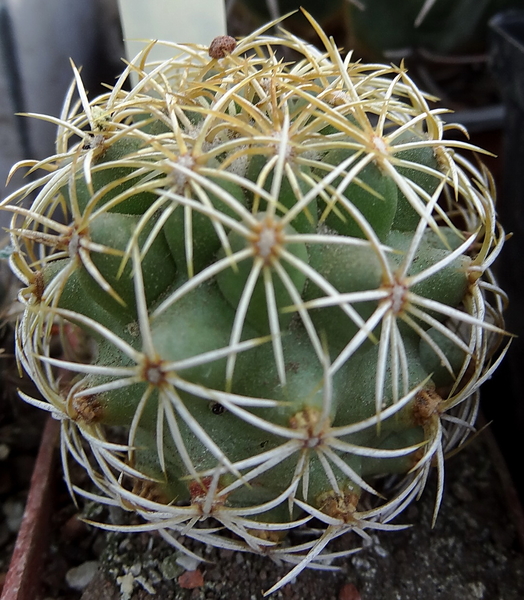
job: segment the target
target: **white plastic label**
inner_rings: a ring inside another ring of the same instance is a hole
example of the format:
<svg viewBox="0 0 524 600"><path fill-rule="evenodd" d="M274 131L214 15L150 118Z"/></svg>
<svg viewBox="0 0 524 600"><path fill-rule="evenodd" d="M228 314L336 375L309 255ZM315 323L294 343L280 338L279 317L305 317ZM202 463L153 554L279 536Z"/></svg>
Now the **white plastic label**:
<svg viewBox="0 0 524 600"><path fill-rule="evenodd" d="M130 61L144 46L146 41L152 40L162 40L181 43L195 43L208 45L214 37L226 34L226 17L224 0L119 0L119 5L127 57ZM151 60L161 60L168 59L172 53L169 49L158 45L150 55Z"/></svg>

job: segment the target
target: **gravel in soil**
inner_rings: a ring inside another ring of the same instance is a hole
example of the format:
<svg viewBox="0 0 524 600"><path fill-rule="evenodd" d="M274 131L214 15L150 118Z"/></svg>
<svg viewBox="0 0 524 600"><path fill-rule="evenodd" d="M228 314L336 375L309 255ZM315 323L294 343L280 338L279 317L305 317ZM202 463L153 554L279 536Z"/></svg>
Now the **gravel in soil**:
<svg viewBox="0 0 524 600"><path fill-rule="evenodd" d="M420 501L413 504L398 521L415 525L403 531L375 533L371 536L372 542L360 552L339 562L340 572L305 571L271 597L278 600L519 600L524 597L524 555L516 528L510 518L498 472L491 460L486 439L481 435L463 451L448 461L444 500L435 528L431 527L436 486L433 478ZM63 489L58 495L53 527L54 535L44 575L46 600L194 600L258 600L287 570L264 557L201 546L189 539L187 544L208 562L195 563L179 553L157 535L112 533L95 529L80 521L76 510ZM114 510L110 512L88 505L90 519L135 522L133 515ZM360 544L356 536L348 535L337 540L330 549L341 550Z"/></svg>

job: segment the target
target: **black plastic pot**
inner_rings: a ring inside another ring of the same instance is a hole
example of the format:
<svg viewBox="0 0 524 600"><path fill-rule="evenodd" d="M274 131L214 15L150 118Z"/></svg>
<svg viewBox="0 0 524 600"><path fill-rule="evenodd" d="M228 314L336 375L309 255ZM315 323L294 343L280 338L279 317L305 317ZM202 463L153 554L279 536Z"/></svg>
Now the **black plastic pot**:
<svg viewBox="0 0 524 600"><path fill-rule="evenodd" d="M490 21L491 37L491 64L494 75L498 82L505 109L503 152L503 173L498 208L501 221L506 231L512 235L505 245L502 255L497 264L498 276L502 288L507 291L510 301L506 316L506 329L516 335L506 359L490 387L491 400L486 407L488 418L493 419L495 432L502 450L505 454L521 497L524 498L524 474L521 463L522 451L521 441L524 434L524 210L524 10L511 10L497 15Z"/></svg>

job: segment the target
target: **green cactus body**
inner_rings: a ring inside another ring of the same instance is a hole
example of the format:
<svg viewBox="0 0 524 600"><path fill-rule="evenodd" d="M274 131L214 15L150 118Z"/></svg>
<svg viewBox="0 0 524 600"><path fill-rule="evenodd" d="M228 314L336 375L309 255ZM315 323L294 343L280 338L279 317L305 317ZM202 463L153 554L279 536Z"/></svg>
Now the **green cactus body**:
<svg viewBox="0 0 524 600"><path fill-rule="evenodd" d="M26 308L19 325L19 359L63 423L64 447L85 464L98 490L126 508L137 510L156 527L190 535L193 527L207 543L271 554L273 548L296 566L290 577L309 564L323 566L316 541L304 552L304 545L281 547L286 532L314 517L326 523L328 537L386 524L423 489L429 467L472 429L479 383L497 362L496 348L504 332L500 312L503 296L487 270L504 237L496 222L488 175L456 154L469 144L442 139L442 121L401 68L345 62L314 20L310 21L325 44L324 54L288 35L281 41L303 57L290 67L262 51L278 43L271 37L247 38L231 51L210 59L207 47L172 47L176 57L157 66L151 76L140 70L140 88L124 92L125 72L113 90L93 101L59 127L58 156L49 158L45 175L5 201L13 212L11 264L26 286L19 295ZM73 345L58 357L50 349L57 323L61 331L92 339L91 359L80 358ZM363 496L376 494L377 476L400 473L399 493L369 510ZM210 516L225 525L221 533L196 527ZM12 203L35 189L38 193L29 211ZM67 211L67 226L52 216L58 205ZM82 448L85 441L93 448L94 464ZM126 442L113 442L114 431L125 432ZM80 128L86 136L73 143Z"/></svg>

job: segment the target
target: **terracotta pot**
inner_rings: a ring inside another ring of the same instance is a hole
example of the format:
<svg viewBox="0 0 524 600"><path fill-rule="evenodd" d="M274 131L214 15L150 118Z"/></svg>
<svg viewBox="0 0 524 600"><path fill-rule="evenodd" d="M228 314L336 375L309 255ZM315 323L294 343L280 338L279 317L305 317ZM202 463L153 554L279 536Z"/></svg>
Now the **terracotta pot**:
<svg viewBox="0 0 524 600"><path fill-rule="evenodd" d="M59 422L50 417L44 429L39 451L34 468L23 518L0 600L35 600L38 596L41 578L41 573L45 559L48 542L50 519L52 512L55 477L56 448L60 426Z"/></svg>

